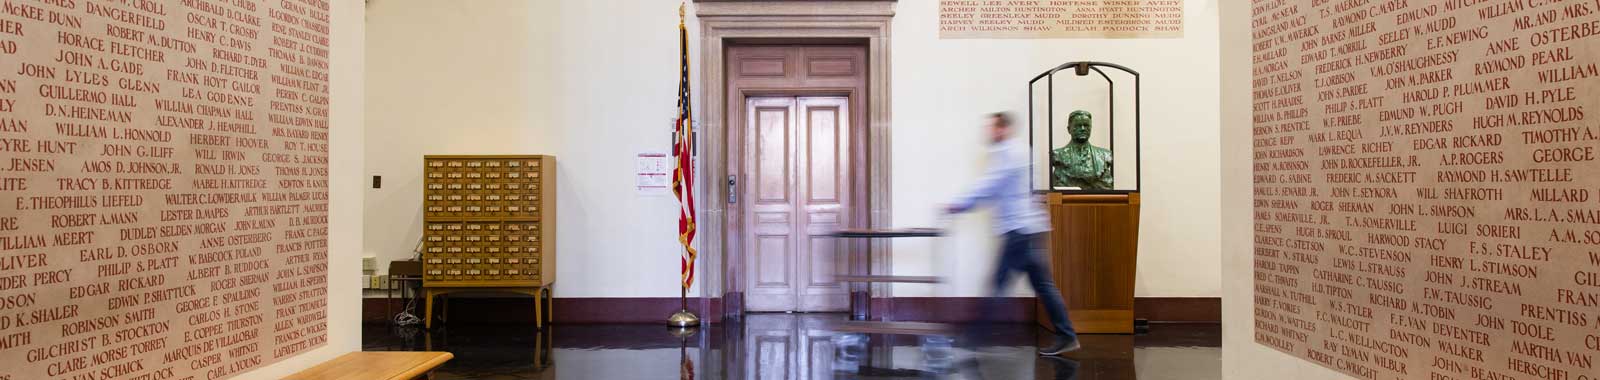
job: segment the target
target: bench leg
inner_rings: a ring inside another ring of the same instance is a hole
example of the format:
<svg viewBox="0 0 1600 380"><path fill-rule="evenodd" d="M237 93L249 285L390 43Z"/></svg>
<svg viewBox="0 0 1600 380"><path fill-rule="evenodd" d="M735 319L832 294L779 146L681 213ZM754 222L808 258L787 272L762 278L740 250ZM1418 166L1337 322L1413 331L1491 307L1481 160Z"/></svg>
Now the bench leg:
<svg viewBox="0 0 1600 380"><path fill-rule="evenodd" d="M425 300L424 323L425 329L431 329L431 325L433 322L433 315L434 291L431 289L426 289L424 296Z"/></svg>

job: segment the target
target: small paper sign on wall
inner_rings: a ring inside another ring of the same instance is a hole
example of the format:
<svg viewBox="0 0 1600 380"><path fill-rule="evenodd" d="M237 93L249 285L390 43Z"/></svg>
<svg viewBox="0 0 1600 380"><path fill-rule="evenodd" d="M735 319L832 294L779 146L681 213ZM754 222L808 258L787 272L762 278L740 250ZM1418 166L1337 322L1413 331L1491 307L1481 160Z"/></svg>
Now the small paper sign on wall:
<svg viewBox="0 0 1600 380"><path fill-rule="evenodd" d="M636 160L636 190L639 195L659 195L667 193L670 189L672 167L667 153L638 153Z"/></svg>
<svg viewBox="0 0 1600 380"><path fill-rule="evenodd" d="M1184 0L1049 0L1027 1L1003 0L940 0L939 33L941 39L1039 39L1062 38L1182 38L1184 33Z"/></svg>

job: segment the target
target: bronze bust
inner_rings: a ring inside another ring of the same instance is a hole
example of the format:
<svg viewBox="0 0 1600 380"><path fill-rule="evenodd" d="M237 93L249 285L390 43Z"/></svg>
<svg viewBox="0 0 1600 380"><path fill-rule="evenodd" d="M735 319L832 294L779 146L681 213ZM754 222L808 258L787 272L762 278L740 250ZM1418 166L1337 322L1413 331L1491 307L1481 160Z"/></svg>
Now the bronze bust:
<svg viewBox="0 0 1600 380"><path fill-rule="evenodd" d="M1092 116L1088 111L1079 110L1071 113L1068 118L1068 129L1072 139L1068 144L1051 152L1051 181L1053 187L1075 187L1086 190L1110 190L1114 188L1112 169L1112 154L1110 150L1094 146L1089 143L1092 124Z"/></svg>

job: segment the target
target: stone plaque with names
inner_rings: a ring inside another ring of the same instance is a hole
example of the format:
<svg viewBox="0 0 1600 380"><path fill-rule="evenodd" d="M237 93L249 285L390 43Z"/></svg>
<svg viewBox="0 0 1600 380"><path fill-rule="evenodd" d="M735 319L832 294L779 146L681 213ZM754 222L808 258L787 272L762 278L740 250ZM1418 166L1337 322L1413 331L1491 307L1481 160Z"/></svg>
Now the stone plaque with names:
<svg viewBox="0 0 1600 380"><path fill-rule="evenodd" d="M1184 31L1184 0L939 0L939 36L944 39L1036 39L1059 38L1182 38Z"/></svg>
<svg viewBox="0 0 1600 380"><path fill-rule="evenodd" d="M327 339L328 103L329 3L321 0L0 0L0 364L0 380L69 379L225 379L322 346Z"/></svg>
<svg viewBox="0 0 1600 380"><path fill-rule="evenodd" d="M1254 341L1360 379L1600 379L1600 165L1595 161L1600 138L1600 0L1254 0L1253 10Z"/></svg>

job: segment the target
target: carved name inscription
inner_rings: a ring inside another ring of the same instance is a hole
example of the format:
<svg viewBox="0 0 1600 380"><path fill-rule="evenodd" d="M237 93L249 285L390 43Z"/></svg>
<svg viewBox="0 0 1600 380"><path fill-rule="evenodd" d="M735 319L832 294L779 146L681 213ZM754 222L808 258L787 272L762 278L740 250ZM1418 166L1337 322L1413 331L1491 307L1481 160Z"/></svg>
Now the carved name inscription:
<svg viewBox="0 0 1600 380"><path fill-rule="evenodd" d="M1035 38L1182 38L1184 30L1184 0L939 0L939 38L954 39Z"/></svg>
<svg viewBox="0 0 1600 380"><path fill-rule="evenodd" d="M1255 341L1360 379L1600 379L1600 189L1600 18L1600 0L1559 0L1255 0L1253 6Z"/></svg>
<svg viewBox="0 0 1600 380"><path fill-rule="evenodd" d="M326 340L328 101L328 3L321 0L0 0L0 364L0 379L225 379L323 345Z"/></svg>

